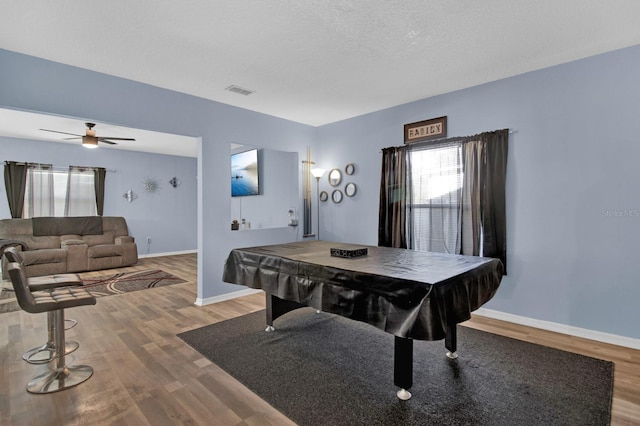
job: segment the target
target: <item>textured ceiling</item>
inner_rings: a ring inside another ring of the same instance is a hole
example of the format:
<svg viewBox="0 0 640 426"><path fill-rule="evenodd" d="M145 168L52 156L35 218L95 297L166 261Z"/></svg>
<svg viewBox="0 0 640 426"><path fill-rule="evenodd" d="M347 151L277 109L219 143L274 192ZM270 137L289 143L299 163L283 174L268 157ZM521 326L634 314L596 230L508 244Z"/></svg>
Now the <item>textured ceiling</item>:
<svg viewBox="0 0 640 426"><path fill-rule="evenodd" d="M492 0L303 1L225 0L109 0L24 0L18 1L0 0L0 48L135 80L315 126L409 102L640 43L640 0L540 0L534 1ZM232 84L256 92L247 97L224 90Z"/></svg>

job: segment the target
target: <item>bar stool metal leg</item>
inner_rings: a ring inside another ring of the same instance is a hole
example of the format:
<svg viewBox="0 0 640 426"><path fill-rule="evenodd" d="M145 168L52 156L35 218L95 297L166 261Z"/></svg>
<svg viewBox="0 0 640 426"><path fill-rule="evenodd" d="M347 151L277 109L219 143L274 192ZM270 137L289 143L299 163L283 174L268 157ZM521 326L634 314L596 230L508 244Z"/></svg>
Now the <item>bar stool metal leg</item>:
<svg viewBox="0 0 640 426"><path fill-rule="evenodd" d="M56 349L54 331L54 312L47 312L48 341L43 345L32 349L26 352L22 356L23 360L31 364L45 364L55 359L56 353ZM79 346L78 342L72 341L67 341L65 344L65 354L67 355L77 350ZM68 329L76 325L78 321L72 320L66 320L69 321L73 321L72 325L66 329Z"/></svg>
<svg viewBox="0 0 640 426"><path fill-rule="evenodd" d="M65 351L61 351L55 354L56 360L56 368L32 379L27 386L27 391L36 394L42 394L60 391L77 385L89 379L93 373L92 367L86 365L66 366ZM64 309L54 310L54 324L55 344L57 348L65 348L65 330Z"/></svg>

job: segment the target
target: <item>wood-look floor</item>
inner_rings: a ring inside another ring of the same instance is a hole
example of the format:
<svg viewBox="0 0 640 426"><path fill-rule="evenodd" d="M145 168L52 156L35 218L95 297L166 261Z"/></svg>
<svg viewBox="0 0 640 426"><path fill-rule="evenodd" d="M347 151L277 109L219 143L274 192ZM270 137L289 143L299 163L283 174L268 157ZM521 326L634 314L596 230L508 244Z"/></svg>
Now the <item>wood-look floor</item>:
<svg viewBox="0 0 640 426"><path fill-rule="evenodd" d="M74 388L48 395L32 395L25 391L26 382L48 367L28 365L20 358L23 352L42 343L46 333L45 314L33 315L20 311L0 315L0 425L285 425L293 423L223 371L176 337L178 333L258 310L264 307L263 295L257 294L202 307L195 306L196 290L196 254L183 255L141 259L137 265L119 270L137 270L161 268L185 279L186 283L101 298L95 306L68 309L67 317L79 319L79 326L67 331L68 339L80 341L80 349L67 359L73 363L91 365L96 372L90 380ZM480 317L475 317L464 325L495 333L615 362L615 374L612 425L640 425L640 351L632 350ZM82 274L88 276L105 275L110 270Z"/></svg>

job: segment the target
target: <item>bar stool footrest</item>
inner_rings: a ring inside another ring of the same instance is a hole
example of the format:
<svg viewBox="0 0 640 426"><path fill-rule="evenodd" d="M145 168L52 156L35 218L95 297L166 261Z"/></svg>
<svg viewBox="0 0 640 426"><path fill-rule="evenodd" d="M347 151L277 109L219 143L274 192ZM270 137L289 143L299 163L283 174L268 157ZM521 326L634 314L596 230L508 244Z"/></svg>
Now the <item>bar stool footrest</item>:
<svg viewBox="0 0 640 426"><path fill-rule="evenodd" d="M57 358L57 352L54 344L46 343L45 345L32 349L23 354L23 360L31 364L39 365L49 363ZM79 348L79 343L74 341L65 341L65 356L75 351Z"/></svg>
<svg viewBox="0 0 640 426"><path fill-rule="evenodd" d="M74 319L65 319L65 330L68 330L74 327L78 324L78 321Z"/></svg>

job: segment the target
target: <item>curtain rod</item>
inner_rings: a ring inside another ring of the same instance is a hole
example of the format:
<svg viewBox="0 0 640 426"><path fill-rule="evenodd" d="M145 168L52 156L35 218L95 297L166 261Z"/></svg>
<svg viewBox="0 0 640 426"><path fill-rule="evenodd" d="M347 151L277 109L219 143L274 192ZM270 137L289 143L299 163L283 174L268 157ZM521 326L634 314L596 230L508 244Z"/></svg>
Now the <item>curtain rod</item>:
<svg viewBox="0 0 640 426"><path fill-rule="evenodd" d="M69 165L65 166L55 165L52 164L51 167L54 169L62 170L67 171L70 166L74 167L87 168L100 168L100 166L83 166ZM13 162L14 163L19 165L38 164L43 164L45 163L25 162ZM117 172L117 170L115 169L107 169L105 168L106 171L111 172ZM13 161L5 161L5 166L7 163L11 163Z"/></svg>
<svg viewBox="0 0 640 426"><path fill-rule="evenodd" d="M419 142L413 142L415 143L401 145L401 147L408 146L425 146L430 144L434 144L446 142L451 142L476 136L479 134L475 134L477 135L462 136L445 138L435 139ZM517 133L517 129L508 129L508 134L512 134ZM383 150L378 151L381 153ZM484 133L489 133L487 132L481 132Z"/></svg>

